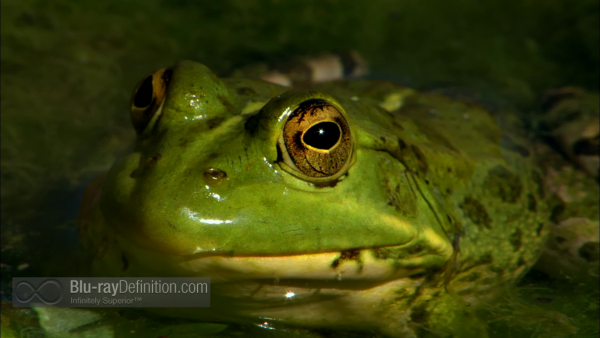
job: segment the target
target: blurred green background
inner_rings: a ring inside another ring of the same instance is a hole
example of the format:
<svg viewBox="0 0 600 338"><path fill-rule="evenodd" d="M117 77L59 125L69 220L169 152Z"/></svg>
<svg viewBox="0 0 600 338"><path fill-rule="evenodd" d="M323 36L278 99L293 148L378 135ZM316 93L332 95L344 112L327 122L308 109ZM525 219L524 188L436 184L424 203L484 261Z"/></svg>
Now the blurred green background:
<svg viewBox="0 0 600 338"><path fill-rule="evenodd" d="M277 60L322 52L355 49L369 61L374 77L393 79L412 86L462 85L485 88L528 109L534 106L542 90L568 85L594 89L598 88L598 1L542 1L409 0L399 1L380 0L358 1L325 0L301 1L249 0L205 1L68 1L6 0L1 2L2 174L2 222L7 217L16 221L31 211L32 204L17 212L45 188L54 184L77 185L86 172L104 168L124 141L132 136L128 120L128 98L137 81L152 71L183 59L200 60L222 76L248 63Z"/></svg>
<svg viewBox="0 0 600 338"><path fill-rule="evenodd" d="M129 122L128 103L131 91L139 80L156 69L168 66L181 59L191 59L204 63L220 75L225 75L242 66L258 62L270 62L331 51L356 50L368 61L374 78L390 79L418 88L457 86L475 89L499 98L526 112L538 110L540 95L547 89L568 85L597 91L599 72L599 5L597 0L519 0L457 1L323 0L225 0L221 1L163 0L126 1L4 0L0 3L1 107L1 210L3 293L11 275L34 275L42 270L44 251L38 248L72 224L82 187L96 173L108 167L117 155L135 136ZM65 240L76 242L74 237Z"/></svg>

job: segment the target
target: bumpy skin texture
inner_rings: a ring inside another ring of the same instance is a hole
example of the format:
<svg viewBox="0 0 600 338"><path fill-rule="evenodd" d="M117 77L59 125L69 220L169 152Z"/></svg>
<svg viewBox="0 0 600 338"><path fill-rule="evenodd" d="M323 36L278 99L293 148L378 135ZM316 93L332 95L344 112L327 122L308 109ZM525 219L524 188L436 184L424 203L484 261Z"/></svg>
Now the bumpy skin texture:
<svg viewBox="0 0 600 338"><path fill-rule="evenodd" d="M170 315L227 321L256 321L264 317L309 327L339 327L380 330L393 336L412 337L428 332L439 336L485 337L485 329L466 307L490 300L503 284L514 282L536 262L547 236L547 211L541 175L527 141L518 135L519 126L501 114L493 116L479 105L434 94L421 93L387 82L355 81L326 83L301 91L253 80L219 79L201 64L185 61L174 66L161 113L140 133L132 151L119 158L107 174L89 188L80 216L79 229L83 246L94 255L93 273L104 276L189 276L212 277L211 309L170 309ZM325 100L344 113L351 132L352 158L334 178L309 178L285 162L286 150L279 141L288 117L301 103L311 99ZM289 292L296 294L292 301L284 296Z"/></svg>

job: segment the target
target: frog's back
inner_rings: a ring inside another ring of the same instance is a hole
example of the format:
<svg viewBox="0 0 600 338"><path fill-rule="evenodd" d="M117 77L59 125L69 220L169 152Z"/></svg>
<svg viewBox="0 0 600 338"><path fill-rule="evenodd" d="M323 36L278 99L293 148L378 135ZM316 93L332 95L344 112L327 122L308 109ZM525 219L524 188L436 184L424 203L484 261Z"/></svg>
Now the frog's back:
<svg viewBox="0 0 600 338"><path fill-rule="evenodd" d="M548 219L548 214L541 172L536 163L535 154L516 117L506 112L491 113L480 104L466 100L458 100L436 94L418 93L397 89L399 101L392 109L392 126L398 139L384 141L398 144L384 147L395 158L405 165L407 171L397 175L411 175L418 191L428 202L448 235L454 241L456 261L453 267L452 288L464 295L475 294L478 290L485 291L490 285L517 280L536 262L548 233L544 226ZM408 207L400 203L399 193L388 181L390 202L402 213Z"/></svg>

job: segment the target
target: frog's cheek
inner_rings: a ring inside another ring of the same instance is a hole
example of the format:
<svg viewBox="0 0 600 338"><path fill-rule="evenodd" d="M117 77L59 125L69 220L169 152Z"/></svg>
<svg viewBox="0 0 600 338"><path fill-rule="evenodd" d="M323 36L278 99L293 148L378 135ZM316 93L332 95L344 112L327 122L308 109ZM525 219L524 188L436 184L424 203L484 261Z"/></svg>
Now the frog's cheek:
<svg viewBox="0 0 600 338"><path fill-rule="evenodd" d="M338 209L344 209L337 215L329 215L325 218L319 216L320 211L315 209L313 202L303 206L296 204L300 210L309 210L308 205L313 205L312 211L301 213L307 223L302 228L297 218L291 219L278 215L276 211L293 212L279 208L269 208L265 205L252 209L256 214L251 222L249 213L244 217L232 214L218 218L203 216L190 206L185 208L187 217L172 219L172 226L164 226L169 222L156 206L144 205L141 209L155 209L154 213L126 220L111 218L106 225L116 236L114 244L123 254L128 264L128 274L193 275L199 276L206 275L223 280L232 281L253 278L333 278L339 275L349 279L382 280L399 278L420 273L424 267L442 267L452 256L452 247L442 235L427 226L420 227L390 215L366 216L374 214L368 206L340 204ZM245 200L250 205L260 205L259 201ZM113 264L122 264L112 256ZM359 215L350 216L352 209ZM349 218L355 223L349 225ZM377 228L377 233L370 227Z"/></svg>

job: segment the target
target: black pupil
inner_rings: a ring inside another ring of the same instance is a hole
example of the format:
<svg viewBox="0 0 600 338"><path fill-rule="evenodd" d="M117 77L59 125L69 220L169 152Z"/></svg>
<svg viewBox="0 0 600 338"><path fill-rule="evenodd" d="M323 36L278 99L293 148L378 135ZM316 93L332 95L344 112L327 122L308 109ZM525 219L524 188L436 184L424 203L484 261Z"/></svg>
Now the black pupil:
<svg viewBox="0 0 600 338"><path fill-rule="evenodd" d="M330 122L321 122L313 126L304 133L303 139L304 143L314 148L327 150L333 147L337 143L340 138L341 134L340 129L336 123Z"/></svg>
<svg viewBox="0 0 600 338"><path fill-rule="evenodd" d="M153 96L153 86L152 82L153 78L150 74L143 82L139 87L135 95L134 100L134 106L142 108L147 107L151 104Z"/></svg>

